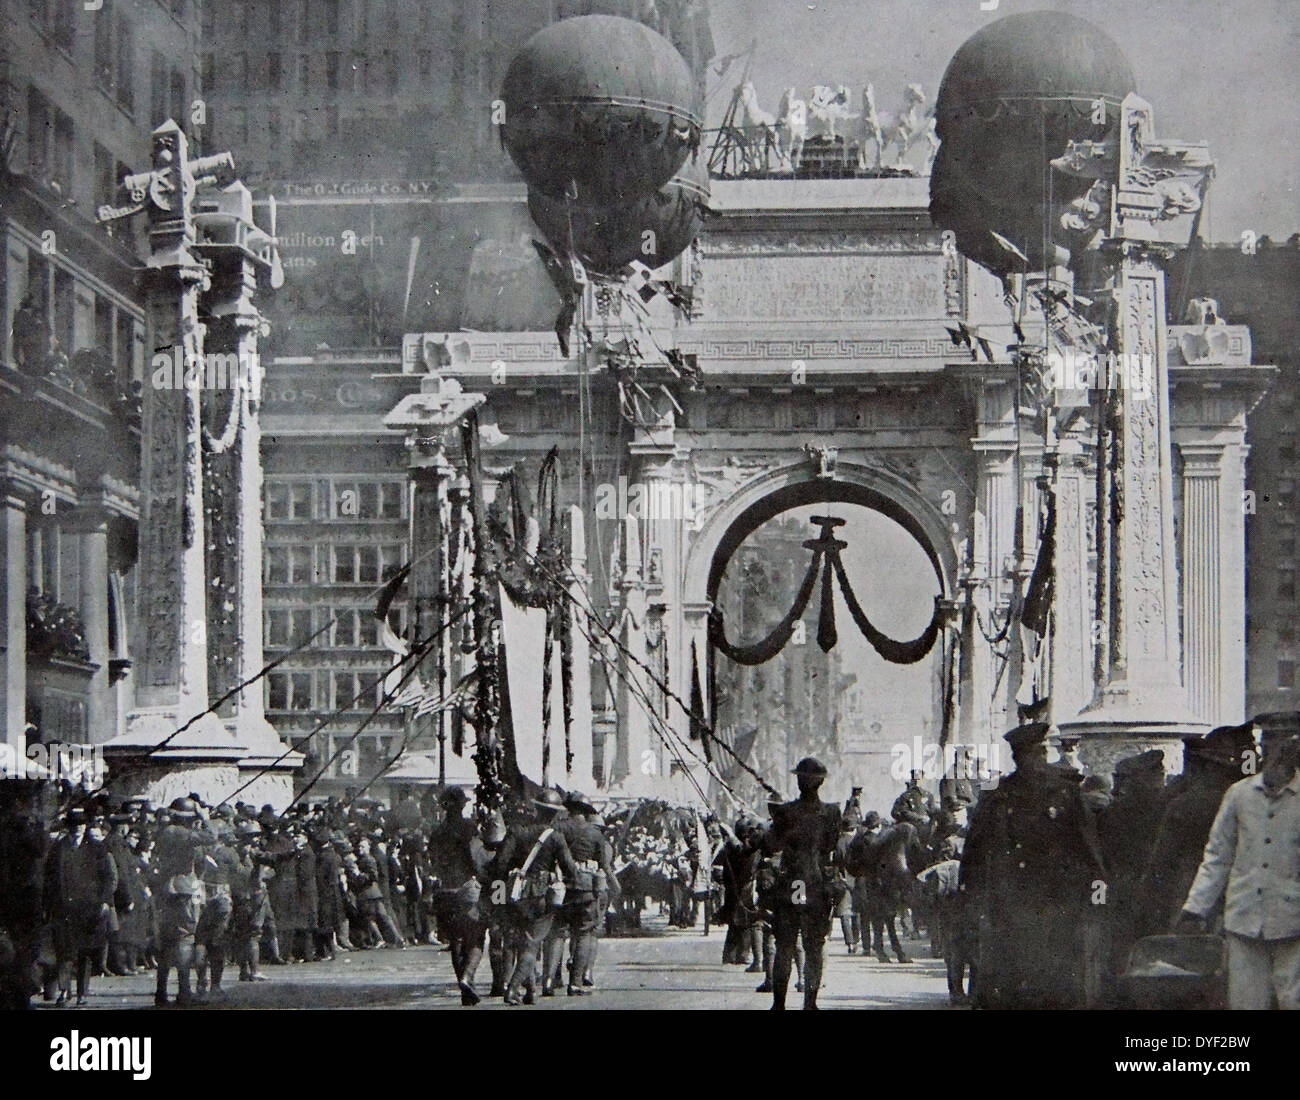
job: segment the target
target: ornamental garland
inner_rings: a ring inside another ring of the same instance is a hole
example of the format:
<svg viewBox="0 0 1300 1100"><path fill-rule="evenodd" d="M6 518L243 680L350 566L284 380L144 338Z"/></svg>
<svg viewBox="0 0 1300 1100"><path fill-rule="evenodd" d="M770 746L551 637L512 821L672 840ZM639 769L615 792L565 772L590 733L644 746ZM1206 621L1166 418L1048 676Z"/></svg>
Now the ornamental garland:
<svg viewBox="0 0 1300 1100"><path fill-rule="evenodd" d="M933 647L941 629L942 617L937 601L930 623L918 638L903 642L888 637L872 624L854 594L839 554L847 544L833 537L833 529L844 521L827 517L814 517L813 522L821 526L821 535L803 545L813 551L813 557L790 610L764 639L749 645L736 645L727 640L722 609L716 605L709 618L709 637L711 644L736 663L749 666L766 663L782 651L794 633L795 625L802 617L820 573L821 586L817 641L824 652L830 652L838 640L834 613L833 585L837 583L855 625L880 656L891 663L912 664L924 658Z"/></svg>

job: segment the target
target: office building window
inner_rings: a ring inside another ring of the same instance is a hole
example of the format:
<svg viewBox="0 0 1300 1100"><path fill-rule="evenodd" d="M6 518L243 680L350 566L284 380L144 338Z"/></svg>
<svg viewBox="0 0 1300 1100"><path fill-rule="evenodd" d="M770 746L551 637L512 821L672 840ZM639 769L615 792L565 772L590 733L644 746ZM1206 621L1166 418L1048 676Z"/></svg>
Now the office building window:
<svg viewBox="0 0 1300 1100"><path fill-rule="evenodd" d="M134 112L135 103L133 82L135 65L134 26L127 16L119 10L116 14L117 33L116 52L116 74L114 85L118 105L130 114Z"/></svg>
<svg viewBox="0 0 1300 1100"><path fill-rule="evenodd" d="M324 21L325 33L331 37L337 37L339 30L339 0L322 0L321 6L324 11ZM304 10L308 4L304 0Z"/></svg>
<svg viewBox="0 0 1300 1100"><path fill-rule="evenodd" d="M136 343L134 318L124 311L118 311L116 316L115 365L117 377L125 386L139 378L136 369ZM141 361L140 375L144 367Z"/></svg>
<svg viewBox="0 0 1300 1100"><path fill-rule="evenodd" d="M267 0L268 28L269 37L273 40L278 40L281 34L281 25L282 5L281 0Z"/></svg>
<svg viewBox="0 0 1300 1100"><path fill-rule="evenodd" d="M267 686L266 706L269 711L309 711L313 709L313 672L293 671L291 672L271 672L266 676Z"/></svg>
<svg viewBox="0 0 1300 1100"><path fill-rule="evenodd" d="M276 608L267 608L265 615L265 644L274 647L291 647L301 645L312 637L313 631L312 609L308 608Z"/></svg>
<svg viewBox="0 0 1300 1100"><path fill-rule="evenodd" d="M150 122L152 126L158 126L166 119L168 107L167 100L168 89L166 63L162 54L154 50L151 55L151 75Z"/></svg>
<svg viewBox="0 0 1300 1100"><path fill-rule="evenodd" d="M1277 661L1277 685L1279 689L1293 689L1295 685L1295 661L1282 659Z"/></svg>
<svg viewBox="0 0 1300 1100"><path fill-rule="evenodd" d="M94 21L94 63L96 80L101 87L111 92L114 78L114 61L112 37L113 21L108 13L103 13L102 17Z"/></svg>
<svg viewBox="0 0 1300 1100"><path fill-rule="evenodd" d="M298 89L301 94L308 94L311 89L311 63L310 55L304 54L300 54L298 60Z"/></svg>
<svg viewBox="0 0 1300 1100"><path fill-rule="evenodd" d="M177 70L173 69L170 75L169 87L171 116L184 130L188 124L190 113L188 107L186 82L182 73Z"/></svg>
<svg viewBox="0 0 1300 1100"><path fill-rule="evenodd" d="M271 520L308 520L313 518L313 506L312 483L308 481L283 481L268 479L265 488L266 506L266 519Z"/></svg>
<svg viewBox="0 0 1300 1100"><path fill-rule="evenodd" d="M267 547L264 568L266 584L294 584L307 583L312 580L312 550L308 547L275 545Z"/></svg>
<svg viewBox="0 0 1300 1100"><path fill-rule="evenodd" d="M48 152L50 141L51 117L51 106L41 92L34 87L29 87L27 101L28 167L30 173L38 178L44 178L49 170L49 157Z"/></svg>
<svg viewBox="0 0 1300 1100"><path fill-rule="evenodd" d="M108 149L96 142L94 148L96 205L112 204L116 196L117 182L114 175L115 159Z"/></svg>
<svg viewBox="0 0 1300 1100"><path fill-rule="evenodd" d="M282 87L282 68L281 55L277 52L272 52L267 54L267 89L273 91L280 91Z"/></svg>
<svg viewBox="0 0 1300 1100"><path fill-rule="evenodd" d="M331 518L344 520L371 519L402 519L405 512L405 483L400 481L336 481L331 483Z"/></svg>
<svg viewBox="0 0 1300 1100"><path fill-rule="evenodd" d="M312 5L311 0L295 0L297 8L297 41L301 44L308 44L311 40L311 25L310 14ZM337 19L337 11L335 11L335 19Z"/></svg>
<svg viewBox="0 0 1300 1100"><path fill-rule="evenodd" d="M215 62L214 55L208 51L201 55L200 72L200 84L204 93L210 93L214 90L215 80Z"/></svg>
<svg viewBox="0 0 1300 1100"><path fill-rule="evenodd" d="M339 87L340 61L340 54L336 51L331 51L326 53L326 87L332 91L337 91Z"/></svg>
<svg viewBox="0 0 1300 1100"><path fill-rule="evenodd" d="M400 69L397 55L392 52L386 52L384 59L386 93L393 96L398 92L400 83Z"/></svg>
<svg viewBox="0 0 1300 1100"><path fill-rule="evenodd" d="M71 52L74 46L75 22L78 10L82 6L79 0L54 0L51 33L56 46L66 52Z"/></svg>
<svg viewBox="0 0 1300 1100"><path fill-rule="evenodd" d="M339 112L337 106L333 105L328 105L325 109L325 126L326 136L330 138L337 138L339 133Z"/></svg>

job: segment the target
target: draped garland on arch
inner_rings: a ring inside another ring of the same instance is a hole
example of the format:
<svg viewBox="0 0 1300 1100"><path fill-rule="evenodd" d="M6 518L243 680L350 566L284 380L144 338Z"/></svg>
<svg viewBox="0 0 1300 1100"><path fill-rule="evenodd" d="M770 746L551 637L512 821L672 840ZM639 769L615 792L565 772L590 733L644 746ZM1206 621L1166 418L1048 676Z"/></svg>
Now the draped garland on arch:
<svg viewBox="0 0 1300 1100"><path fill-rule="evenodd" d="M770 661L788 644L802 618L820 574L821 586L817 640L823 652L829 652L838 641L833 596L836 584L857 628L881 657L894 664L914 664L923 659L933 648L942 627L942 615L938 596L930 622L920 635L908 641L893 640L873 625L855 595L839 554L848 544L834 537L834 528L845 523L841 518L814 516L811 521L822 529L817 538L805 541L804 546L813 551L813 557L790 609L766 637L750 645L734 644L727 639L724 617L720 607L715 606L709 617L709 639L712 646L737 663L752 666Z"/></svg>

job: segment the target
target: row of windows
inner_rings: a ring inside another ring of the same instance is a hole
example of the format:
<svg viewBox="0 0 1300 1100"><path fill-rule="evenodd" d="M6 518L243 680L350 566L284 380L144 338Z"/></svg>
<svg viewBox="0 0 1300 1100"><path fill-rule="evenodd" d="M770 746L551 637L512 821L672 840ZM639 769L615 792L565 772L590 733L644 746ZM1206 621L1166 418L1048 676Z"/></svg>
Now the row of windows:
<svg viewBox="0 0 1300 1100"><path fill-rule="evenodd" d="M354 479L333 479L326 481L268 479L265 486L265 519L277 521L404 519L406 515L407 485L405 480Z"/></svg>
<svg viewBox="0 0 1300 1100"><path fill-rule="evenodd" d="M339 0L223 0L221 23L239 37L278 40L289 33L299 43L306 44L322 36L337 37L344 31L341 19L343 11L351 13L350 26L345 30L354 37L377 35L432 37L434 9L444 6L435 0L348 0L346 6ZM204 4L202 19L204 35L209 37L217 30L216 2Z"/></svg>
<svg viewBox="0 0 1300 1100"><path fill-rule="evenodd" d="M320 545L312 547L281 545L271 545L266 548L264 567L264 581L268 584L359 584L373 587L388 580L406 563L407 551L404 543L358 545L348 544Z"/></svg>
<svg viewBox="0 0 1300 1100"><path fill-rule="evenodd" d="M241 94L251 90L311 94L321 91L344 91L359 95L397 94L402 85L403 64L396 53L385 51L376 58L357 52L346 55L339 51L328 51L322 55L300 54L287 56L277 51L264 54L236 53L222 57L219 68L215 53L204 53L201 59L201 83L209 94ZM433 51L423 49L416 52L414 72L421 82L431 81L435 74Z"/></svg>
<svg viewBox="0 0 1300 1100"><path fill-rule="evenodd" d="M389 669L356 670L274 670L265 676L265 706L269 713L298 713L342 710L356 712L366 712L378 705L383 697L382 682Z"/></svg>
<svg viewBox="0 0 1300 1100"><path fill-rule="evenodd" d="M331 628L313 642L313 647L327 647L351 649L377 647L379 643L379 625L370 608L344 608L274 607L265 609L265 645L275 648L299 646L315 635L316 631L332 620ZM400 637L405 630L405 607L398 606L391 609L388 619L389 626Z"/></svg>

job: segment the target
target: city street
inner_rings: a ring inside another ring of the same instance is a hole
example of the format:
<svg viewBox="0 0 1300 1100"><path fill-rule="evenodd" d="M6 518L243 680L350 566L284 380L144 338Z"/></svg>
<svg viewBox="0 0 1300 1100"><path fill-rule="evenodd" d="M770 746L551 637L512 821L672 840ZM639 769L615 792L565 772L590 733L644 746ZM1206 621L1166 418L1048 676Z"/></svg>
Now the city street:
<svg viewBox="0 0 1300 1100"><path fill-rule="evenodd" d="M541 1010L678 1009L767 1010L772 998L754 991L762 976L719 963L725 929L713 929L707 938L697 930L668 930L662 918L653 918L641 936L602 939L597 966L598 990L591 997L538 999ZM341 954L335 962L263 967L269 980L256 985L231 980L222 997L208 1008L294 1008L461 1009L459 995L451 975L450 956L439 946L421 946L400 950L379 949ZM907 941L905 949L916 961L906 965L849 955L838 933L828 946L826 973L819 1004L826 1009L899 1009L948 1007L942 960L929 958L928 944ZM89 996L89 1009L153 1009L153 974L134 977L92 979ZM35 1000L38 1011L60 1012L74 1018L88 1009L54 1009ZM486 992L491 979L486 958L479 972L480 992ZM506 1007L499 1000L484 1001L477 1011L503 1011ZM802 1006L792 980L788 1003L793 1010Z"/></svg>

